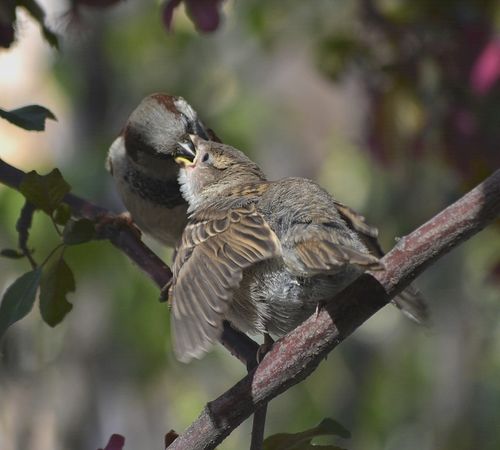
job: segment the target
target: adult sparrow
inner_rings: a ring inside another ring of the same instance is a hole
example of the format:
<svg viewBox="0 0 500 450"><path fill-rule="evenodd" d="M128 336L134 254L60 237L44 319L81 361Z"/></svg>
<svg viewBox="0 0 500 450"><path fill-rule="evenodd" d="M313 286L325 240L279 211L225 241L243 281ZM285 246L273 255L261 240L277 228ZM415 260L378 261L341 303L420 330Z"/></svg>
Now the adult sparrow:
<svg viewBox="0 0 500 450"><path fill-rule="evenodd" d="M379 258L382 254L376 238L377 231L366 224L361 216L339 202L313 181L302 178L287 178L277 181L268 181L260 168L241 152L232 147L191 136L191 143L182 143L175 161L180 164L179 179L182 194L188 203L188 224L184 230L173 266L173 276L169 290L175 355L183 363L202 356L221 335L223 320L227 320L241 331L282 336L294 328L314 312L321 303L330 299L364 272L385 269ZM424 321L426 314L425 303L416 292L407 291L393 302L417 321Z"/></svg>
<svg viewBox="0 0 500 450"><path fill-rule="evenodd" d="M186 212L188 207L179 190L178 177L179 167L174 161L173 153L178 147L178 142L187 139L189 134L195 134L207 139L218 140L211 130L207 129L200 120L194 110L183 98L157 93L144 98L129 117L120 135L110 147L106 165L113 178L125 206L140 229L164 244L173 247L178 243L187 220Z"/></svg>

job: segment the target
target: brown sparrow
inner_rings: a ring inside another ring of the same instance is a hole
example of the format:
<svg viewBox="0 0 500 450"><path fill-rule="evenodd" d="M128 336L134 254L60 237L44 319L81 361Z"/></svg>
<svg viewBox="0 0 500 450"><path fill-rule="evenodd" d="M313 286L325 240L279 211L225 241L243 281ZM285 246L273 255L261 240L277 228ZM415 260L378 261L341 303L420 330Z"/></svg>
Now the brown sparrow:
<svg viewBox="0 0 500 450"><path fill-rule="evenodd" d="M207 139L218 140L211 130L207 129L199 119L196 112L183 98L157 93L144 98L130 116L120 135L110 147L106 165L113 178L125 206L140 229L164 244L173 247L178 243L187 220L186 212L187 204L179 190L178 177L179 167L174 161L173 154L178 147L178 142L187 139L189 134L195 134Z"/></svg>
<svg viewBox="0 0 500 450"><path fill-rule="evenodd" d="M169 301L171 305L174 351L179 360L185 362L202 356L221 335L223 319L243 332L272 334L280 337L293 329L315 311L320 304L330 299L364 272L385 269L379 259L383 255L376 239L377 231L366 224L361 216L339 202L313 181L301 178L287 178L277 181L268 181L260 168L241 152L229 146L191 136L191 143L183 143L175 160L180 164L179 179L182 194L188 203L188 223L184 231L173 266L173 276L169 291ZM425 302L414 292L408 291L393 302L416 320L423 321L426 315Z"/></svg>

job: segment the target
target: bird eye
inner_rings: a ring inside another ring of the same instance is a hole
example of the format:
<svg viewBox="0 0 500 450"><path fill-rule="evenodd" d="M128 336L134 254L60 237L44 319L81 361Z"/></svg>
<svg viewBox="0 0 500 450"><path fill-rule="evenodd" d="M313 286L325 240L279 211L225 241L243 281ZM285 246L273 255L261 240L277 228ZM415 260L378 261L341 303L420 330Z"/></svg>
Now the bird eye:
<svg viewBox="0 0 500 450"><path fill-rule="evenodd" d="M207 162L209 160L209 156L211 156L207 153L205 153L202 158L202 162Z"/></svg>

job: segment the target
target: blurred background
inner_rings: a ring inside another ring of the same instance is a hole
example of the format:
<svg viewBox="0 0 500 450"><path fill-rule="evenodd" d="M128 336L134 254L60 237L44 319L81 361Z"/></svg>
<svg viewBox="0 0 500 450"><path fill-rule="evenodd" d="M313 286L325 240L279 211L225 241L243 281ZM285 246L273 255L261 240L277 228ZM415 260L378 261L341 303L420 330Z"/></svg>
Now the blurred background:
<svg viewBox="0 0 500 450"><path fill-rule="evenodd" d="M439 2L400 0L235 1L201 0L173 1L166 5L150 1L40 0L48 27L59 34L59 52L44 41L38 24L22 9L17 7L15 24L3 14L0 56L0 107L8 110L36 102L47 107L58 117L43 133L28 132L0 120L0 158L24 170L45 173L58 166L75 193L120 213L122 207L103 163L108 149L129 115L144 96L157 91L184 96L224 141L245 151L262 166L271 179L294 175L314 178L339 200L363 213L379 230L384 247L389 250L397 238L412 231L500 166L500 4L493 0L444 0ZM168 310L158 300L158 290L126 257L105 241L70 248L66 258L76 275L77 291L69 297L75 307L63 323L53 330L43 323L37 308L9 330L0 345L0 449L87 450L104 446L113 432L126 436L125 449L161 448L164 434L171 429L181 432L197 417L203 406L245 376L245 368L220 346L201 360L184 366L174 360L169 339ZM311 377L274 400L269 407L266 434L302 431L330 416L352 431L352 439L333 441L344 448L369 450L500 449L500 235L497 223L441 259L416 282L429 300L433 324L428 330L417 327L392 307L385 307L328 357ZM24 199L17 193L0 185L0 248L17 246L15 224ZM43 256L59 242L47 217L37 212L29 243ZM0 292L29 267L25 261L0 260ZM248 420L219 447L223 449L248 448L251 426ZM148 241L170 263L170 252Z"/></svg>

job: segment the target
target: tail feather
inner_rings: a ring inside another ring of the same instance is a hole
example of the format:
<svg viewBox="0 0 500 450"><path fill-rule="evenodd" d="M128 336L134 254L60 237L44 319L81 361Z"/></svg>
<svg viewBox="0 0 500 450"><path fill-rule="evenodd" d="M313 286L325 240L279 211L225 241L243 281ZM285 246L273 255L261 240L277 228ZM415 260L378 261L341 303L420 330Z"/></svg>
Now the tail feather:
<svg viewBox="0 0 500 450"><path fill-rule="evenodd" d="M430 325L430 318L427 303L419 290L412 285L410 285L393 299L392 303L396 306L408 317L412 320L421 325Z"/></svg>

